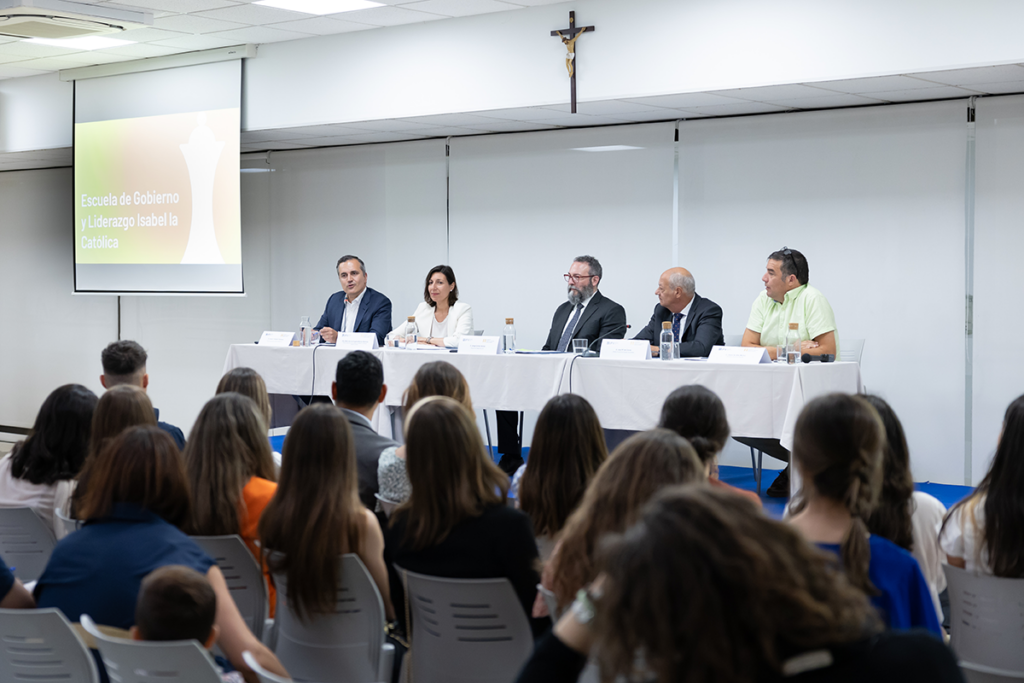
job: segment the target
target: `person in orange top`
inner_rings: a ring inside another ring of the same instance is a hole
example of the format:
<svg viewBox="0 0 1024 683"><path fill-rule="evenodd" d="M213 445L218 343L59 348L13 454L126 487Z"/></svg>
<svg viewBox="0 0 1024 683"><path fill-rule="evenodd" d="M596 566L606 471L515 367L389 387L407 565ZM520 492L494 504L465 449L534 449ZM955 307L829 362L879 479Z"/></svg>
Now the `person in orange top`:
<svg viewBox="0 0 1024 683"><path fill-rule="evenodd" d="M207 402L193 426L184 454L192 495L192 521L188 531L194 535L220 535L239 534L262 568L267 583L270 617L275 613L276 593L265 562L262 557L257 527L263 511L277 490L276 475L264 419L257 405L252 399L234 392L224 392Z"/></svg>
<svg viewBox="0 0 1024 683"><path fill-rule="evenodd" d="M687 385L675 389L664 402L658 426L675 432L689 441L704 465L709 485L726 490L749 499L761 507L762 503L759 496L753 492L740 489L718 480L717 457L731 435L724 405L719 397L712 390L700 385Z"/></svg>

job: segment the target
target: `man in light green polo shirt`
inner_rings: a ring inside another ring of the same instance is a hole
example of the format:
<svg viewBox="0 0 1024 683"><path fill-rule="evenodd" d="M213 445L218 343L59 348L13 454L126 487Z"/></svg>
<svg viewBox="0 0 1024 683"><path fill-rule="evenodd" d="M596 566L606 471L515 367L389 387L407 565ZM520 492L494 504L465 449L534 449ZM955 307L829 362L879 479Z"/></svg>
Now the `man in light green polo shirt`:
<svg viewBox="0 0 1024 683"><path fill-rule="evenodd" d="M808 284L808 262L802 253L784 247L768 256L766 272L762 278L765 289L754 301L742 341L743 346L766 347L771 358L776 359L776 346L784 345L790 323L798 323L802 354L815 355L832 354L838 356L839 344L834 315L831 307L821 292ZM737 441L789 464L790 454L777 439L737 437ZM788 464L765 493L773 497L787 497L789 493L789 468Z"/></svg>

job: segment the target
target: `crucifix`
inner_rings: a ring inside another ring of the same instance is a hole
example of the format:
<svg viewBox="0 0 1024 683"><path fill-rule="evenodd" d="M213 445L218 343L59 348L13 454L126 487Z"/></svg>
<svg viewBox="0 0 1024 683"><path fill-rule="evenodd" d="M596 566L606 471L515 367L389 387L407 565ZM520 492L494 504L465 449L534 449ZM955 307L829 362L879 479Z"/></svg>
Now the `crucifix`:
<svg viewBox="0 0 1024 683"><path fill-rule="evenodd" d="M566 64L570 79L571 109L571 113L576 113L576 80L575 57L575 44L580 35L585 31L594 32L595 26L588 26L577 28L575 25L575 11L569 11L569 28L551 31L550 36L559 36L567 49Z"/></svg>

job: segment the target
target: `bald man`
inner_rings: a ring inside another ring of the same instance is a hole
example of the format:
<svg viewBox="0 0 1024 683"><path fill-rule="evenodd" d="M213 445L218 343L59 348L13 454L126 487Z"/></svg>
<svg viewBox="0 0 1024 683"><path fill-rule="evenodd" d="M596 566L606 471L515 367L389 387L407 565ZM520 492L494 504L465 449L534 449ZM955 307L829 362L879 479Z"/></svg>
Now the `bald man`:
<svg viewBox="0 0 1024 683"><path fill-rule="evenodd" d="M659 345L663 322L671 321L675 341L679 343L679 357L707 357L713 345L724 345L722 326L722 309L715 303L695 293L695 281L691 273L683 268L672 268L662 273L655 293L659 301L648 324L634 339L645 339L652 345L652 355L659 355Z"/></svg>

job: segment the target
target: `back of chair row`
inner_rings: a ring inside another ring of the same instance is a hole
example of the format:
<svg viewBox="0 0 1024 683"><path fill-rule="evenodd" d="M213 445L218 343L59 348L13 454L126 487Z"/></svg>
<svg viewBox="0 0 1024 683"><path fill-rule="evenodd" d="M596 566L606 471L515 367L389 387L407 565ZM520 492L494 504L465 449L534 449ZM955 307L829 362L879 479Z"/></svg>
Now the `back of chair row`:
<svg viewBox="0 0 1024 683"><path fill-rule="evenodd" d="M1024 636L1024 579L1012 579L978 575L947 565L942 565L947 581L951 614L950 623L951 637L950 646L957 655L966 679L972 682L1013 680L1018 681L1024 679L1024 648L1021 641Z"/></svg>
<svg viewBox="0 0 1024 683"><path fill-rule="evenodd" d="M0 556L11 569L15 576L23 582L36 581L42 573L51 556L56 540L50 529L30 507L20 508L0 508Z"/></svg>

